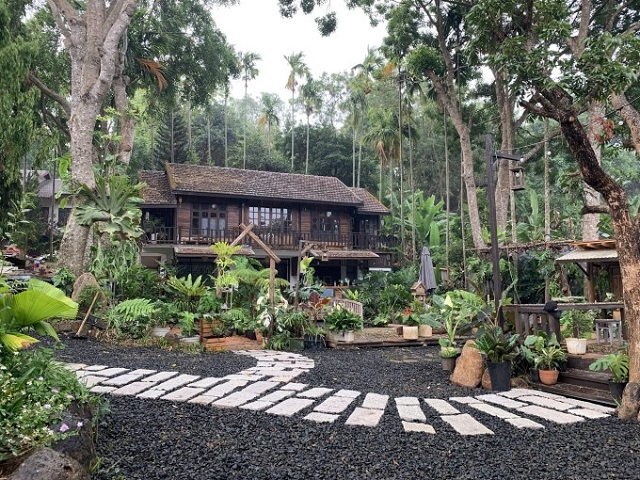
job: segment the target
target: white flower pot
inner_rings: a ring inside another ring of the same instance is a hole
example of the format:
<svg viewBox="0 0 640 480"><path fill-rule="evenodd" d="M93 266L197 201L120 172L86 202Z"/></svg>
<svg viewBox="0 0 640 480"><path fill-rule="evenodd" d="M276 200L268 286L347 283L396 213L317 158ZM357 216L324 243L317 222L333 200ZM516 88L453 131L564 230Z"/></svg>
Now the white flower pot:
<svg viewBox="0 0 640 480"><path fill-rule="evenodd" d="M170 329L170 327L153 327L151 332L152 336L157 337L165 337L165 335L169 333Z"/></svg>
<svg viewBox="0 0 640 480"><path fill-rule="evenodd" d="M571 338L567 338L566 341L567 353L577 355L582 355L586 354L587 344L587 340L585 339Z"/></svg>
<svg viewBox="0 0 640 480"><path fill-rule="evenodd" d="M407 325L403 326L403 338L406 340L417 340L419 337L419 330L418 326L405 326Z"/></svg>
<svg viewBox="0 0 640 480"><path fill-rule="evenodd" d="M198 336L194 336L190 337L183 337L178 340L182 343L193 344L199 343L200 337Z"/></svg>
<svg viewBox="0 0 640 480"><path fill-rule="evenodd" d="M432 327L429 325L422 324L418 326L419 337L431 337L432 335Z"/></svg>
<svg viewBox="0 0 640 480"><path fill-rule="evenodd" d="M334 340L343 342L348 343L353 343L355 339L355 336L354 331L339 331L341 332L336 332L333 334Z"/></svg>

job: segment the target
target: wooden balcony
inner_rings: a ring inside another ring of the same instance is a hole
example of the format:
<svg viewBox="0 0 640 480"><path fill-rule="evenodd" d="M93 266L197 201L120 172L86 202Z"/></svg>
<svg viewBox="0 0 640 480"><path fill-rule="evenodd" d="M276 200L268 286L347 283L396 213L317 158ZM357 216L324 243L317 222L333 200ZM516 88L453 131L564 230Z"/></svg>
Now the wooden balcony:
<svg viewBox="0 0 640 480"><path fill-rule="evenodd" d="M346 249L359 250L386 251L397 244L397 240L393 237L384 235L374 235L362 233L354 233L346 235L338 235L326 232L276 231L257 227L252 230L270 247L274 249L293 250L298 250L301 240L308 242L315 242L331 249ZM145 243L166 244L212 245L217 242L233 242L241 232L240 228L231 228L223 230L210 230L194 229L183 227L161 227L146 233ZM248 244L253 247L252 239L246 238Z"/></svg>

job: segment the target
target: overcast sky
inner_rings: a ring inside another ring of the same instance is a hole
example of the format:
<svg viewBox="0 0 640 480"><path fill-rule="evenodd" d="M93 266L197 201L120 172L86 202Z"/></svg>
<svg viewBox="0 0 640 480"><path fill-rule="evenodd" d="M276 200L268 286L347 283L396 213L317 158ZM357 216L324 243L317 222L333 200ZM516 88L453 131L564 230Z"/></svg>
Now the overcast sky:
<svg viewBox="0 0 640 480"><path fill-rule="evenodd" d="M289 73L289 67L284 57L302 51L305 55L305 60L314 77L319 77L323 72L332 73L347 71L364 59L368 46L379 47L385 34L384 26L372 27L363 11L347 9L343 0L331 0L310 15L299 13L292 19L287 19L280 16L277 0L240 0L240 4L229 7L214 7L213 12L215 23L238 52L254 52L260 54L263 59L257 63L259 74L255 80L249 82L249 95L258 98L261 92L276 93L285 101L292 94L284 87ZM329 37L323 37L319 34L314 19L326 11L337 11L338 30ZM237 98L244 96L244 83L236 80L233 84L231 95Z"/></svg>

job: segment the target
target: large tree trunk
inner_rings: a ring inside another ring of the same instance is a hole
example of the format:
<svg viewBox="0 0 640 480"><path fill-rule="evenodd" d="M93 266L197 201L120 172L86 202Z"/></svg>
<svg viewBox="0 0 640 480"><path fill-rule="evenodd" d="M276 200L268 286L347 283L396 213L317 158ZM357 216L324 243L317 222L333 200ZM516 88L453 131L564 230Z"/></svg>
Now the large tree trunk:
<svg viewBox="0 0 640 480"><path fill-rule="evenodd" d="M71 168L72 180L76 183L83 183L91 188L95 187L93 139L95 122L100 108L117 72L119 50L118 45L131 20L135 7L135 0L119 0L111 2L107 8L105 0L89 0L83 10L76 10L65 0L48 0L48 4L58 27L63 34L65 47L68 51L71 59L71 103L69 124L72 163ZM89 236L89 228L78 225L73 214L65 230L60 249L60 259L62 264L68 267L76 274L80 274L84 269L84 256Z"/></svg>
<svg viewBox="0 0 640 480"><path fill-rule="evenodd" d="M588 138L587 134L572 108L570 96L560 88L556 88L534 98L544 106L538 112L546 113L559 121L564 136L577 162L584 181L601 194L607 203L612 220L622 278L625 319L628 329L630 362L629 381L618 416L626 419L637 418L640 411L640 252L639 244L640 234L640 223L638 218L632 219L626 194L622 187L603 171Z"/></svg>
<svg viewBox="0 0 640 480"><path fill-rule="evenodd" d="M590 104L588 115L589 121L588 136L590 144L599 163L601 158L601 146L603 131L604 133L603 123L606 119L604 107L601 102L595 101ZM598 240L599 236L598 224L600 219L600 215L596 213L585 213L582 217L582 241ZM600 206L602 200L600 194L589 185L585 183L583 190L584 204L587 208Z"/></svg>

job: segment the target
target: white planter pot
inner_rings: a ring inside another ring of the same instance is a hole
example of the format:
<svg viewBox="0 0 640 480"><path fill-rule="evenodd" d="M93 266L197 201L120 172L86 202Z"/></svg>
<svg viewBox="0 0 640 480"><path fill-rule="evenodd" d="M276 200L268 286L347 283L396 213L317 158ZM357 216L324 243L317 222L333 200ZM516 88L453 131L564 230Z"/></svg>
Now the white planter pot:
<svg viewBox="0 0 640 480"><path fill-rule="evenodd" d="M418 326L419 337L431 337L432 335L432 327L429 325L424 325L424 324Z"/></svg>
<svg viewBox="0 0 640 480"><path fill-rule="evenodd" d="M405 326L407 325L403 326L403 338L406 340L417 340L419 337L419 330L418 326Z"/></svg>
<svg viewBox="0 0 640 480"><path fill-rule="evenodd" d="M355 339L355 336L354 331L341 331L333 334L334 340L339 341L347 343L353 343Z"/></svg>
<svg viewBox="0 0 640 480"><path fill-rule="evenodd" d="M153 327L151 332L152 336L157 337L165 337L166 334L170 332L170 327Z"/></svg>
<svg viewBox="0 0 640 480"><path fill-rule="evenodd" d="M566 339L567 352L570 354L579 355L583 355L586 353L587 345L587 339L570 338Z"/></svg>

